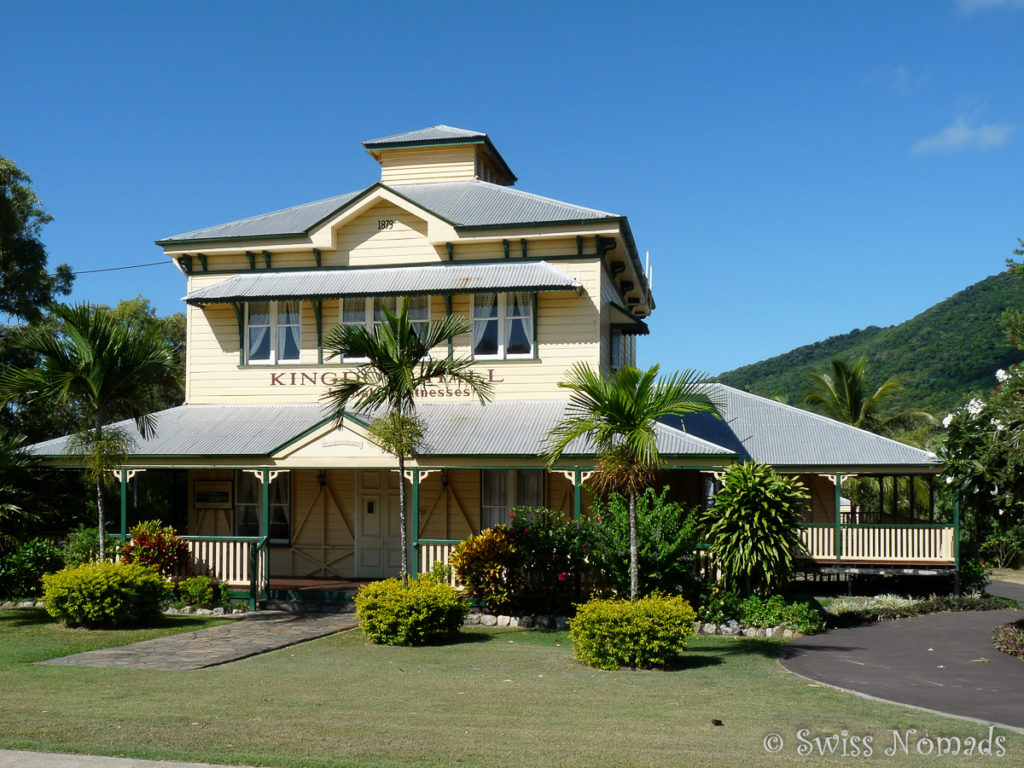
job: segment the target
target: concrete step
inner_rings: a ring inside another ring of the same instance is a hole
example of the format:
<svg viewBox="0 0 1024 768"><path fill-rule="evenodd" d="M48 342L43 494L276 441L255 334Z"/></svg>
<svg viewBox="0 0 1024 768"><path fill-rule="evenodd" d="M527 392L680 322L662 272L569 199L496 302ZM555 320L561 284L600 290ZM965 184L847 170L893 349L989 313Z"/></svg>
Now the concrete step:
<svg viewBox="0 0 1024 768"><path fill-rule="evenodd" d="M304 596L300 598L273 597L259 601L258 605L261 610L269 610L293 613L354 613L355 606L351 596L340 595L327 598Z"/></svg>

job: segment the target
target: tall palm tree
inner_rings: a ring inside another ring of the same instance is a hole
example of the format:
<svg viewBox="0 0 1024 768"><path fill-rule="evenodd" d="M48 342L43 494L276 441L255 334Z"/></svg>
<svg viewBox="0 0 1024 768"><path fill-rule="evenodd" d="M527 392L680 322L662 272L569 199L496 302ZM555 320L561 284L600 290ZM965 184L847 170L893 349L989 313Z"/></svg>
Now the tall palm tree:
<svg viewBox="0 0 1024 768"><path fill-rule="evenodd" d="M71 406L78 414L84 430L72 440L73 450L82 456L90 479L95 484L101 560L104 554L105 507L103 485L106 472L124 463L132 445L132 437L126 432L104 424L127 416L133 418L141 435L145 438L152 434L155 424L149 411L151 386L165 382L173 373L172 351L160 329L118 320L107 309L86 304L72 306L57 305L52 311L61 323L58 334L31 327L16 341L20 347L38 356L39 364L33 367L7 369L0 378L0 404L16 400L26 403L45 402Z"/></svg>
<svg viewBox="0 0 1024 768"><path fill-rule="evenodd" d="M690 370L674 373L667 378L658 378L659 365L644 371L625 365L606 380L585 364L578 361L558 386L572 390L565 418L546 435L544 454L549 467L553 466L573 442L586 439L596 448L599 483L606 488L626 490L629 498L630 550L630 599L638 598L638 548L636 506L636 494L652 482L655 470L661 463L654 426L664 417L695 412L709 412L717 415L717 405L704 381L707 377L706 373Z"/></svg>
<svg viewBox="0 0 1024 768"><path fill-rule="evenodd" d="M405 299L397 316L385 309L383 320L369 328L362 325L341 325L331 331L324 342L329 359L336 357L365 359L355 379L343 379L323 396L331 405L336 423L341 427L346 409L353 408L370 414L381 413L369 425L368 434L380 447L398 458L401 550L402 554L401 575L403 586L408 586L408 560L406 498L404 473L406 457L413 455L424 438L424 428L415 411L414 392L439 377L464 385L483 403L492 397L493 385L471 370L473 362L470 358L431 357L430 351L471 330L468 320L460 315L449 315L430 323L425 332L417 333L409 316L409 300Z"/></svg>
<svg viewBox="0 0 1024 768"><path fill-rule="evenodd" d="M890 436L899 431L927 424L935 424L935 418L927 412L919 409L909 409L884 419L878 414L886 400L903 387L896 377L890 378L871 394L868 389L866 381L867 357L859 357L851 364L838 357L830 360L831 374L815 372L809 374L813 387L805 393L805 403L821 407L829 417L841 422L879 434Z"/></svg>

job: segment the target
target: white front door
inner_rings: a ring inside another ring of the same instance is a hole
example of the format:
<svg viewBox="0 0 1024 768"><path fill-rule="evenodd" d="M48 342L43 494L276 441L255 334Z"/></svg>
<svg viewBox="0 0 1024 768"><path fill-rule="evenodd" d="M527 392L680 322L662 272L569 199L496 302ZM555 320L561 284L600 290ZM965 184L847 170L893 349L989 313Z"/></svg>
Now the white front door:
<svg viewBox="0 0 1024 768"><path fill-rule="evenodd" d="M401 568L401 538L398 491L389 487L394 481L387 475L394 474L383 471L367 472L360 472L359 513L357 576L361 578L385 578L399 575Z"/></svg>

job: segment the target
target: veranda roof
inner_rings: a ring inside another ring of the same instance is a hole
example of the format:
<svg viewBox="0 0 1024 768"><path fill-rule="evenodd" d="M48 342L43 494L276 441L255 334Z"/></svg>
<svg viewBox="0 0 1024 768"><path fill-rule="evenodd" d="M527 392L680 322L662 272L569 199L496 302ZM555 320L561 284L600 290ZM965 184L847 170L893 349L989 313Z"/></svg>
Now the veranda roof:
<svg viewBox="0 0 1024 768"><path fill-rule="evenodd" d="M717 420L705 414L689 414L684 419L686 431L738 454L745 460L758 460L779 468L824 472L897 473L938 473L942 464L935 454L851 426L817 414L720 384L713 384L714 392L722 403L723 420Z"/></svg>
<svg viewBox="0 0 1024 768"><path fill-rule="evenodd" d="M163 457L269 456L298 436L323 423L329 416L321 403L307 404L241 405L185 405L154 413L155 432L144 440L131 419L114 425L127 431L136 440L131 454L133 458ZM61 457L69 454L70 435L29 446L28 450L40 457Z"/></svg>
<svg viewBox="0 0 1024 768"><path fill-rule="evenodd" d="M252 457L272 457L280 450L329 421L329 413L321 403L267 405L186 405L155 413L155 433L144 440L131 420L117 423L136 439L131 460L151 458ZM481 405L477 400L458 403L420 403L416 411L424 423L426 437L419 456L489 456L536 457L540 455L546 434L565 414L567 401L503 401ZM721 457L731 463L733 452L660 423L656 428L658 448L664 457L684 456ZM57 458L68 456L69 436L30 446L29 451L41 457ZM594 456L593 447L579 440L566 451L566 456ZM368 418L352 413L352 420L364 424Z"/></svg>
<svg viewBox="0 0 1024 768"><path fill-rule="evenodd" d="M187 303L197 305L263 299L325 298L453 294L516 290L521 291L548 291L581 290L583 286L577 279L542 261L504 261L496 263L450 263L408 267L276 272L255 271L236 274L223 280L191 292L185 299Z"/></svg>

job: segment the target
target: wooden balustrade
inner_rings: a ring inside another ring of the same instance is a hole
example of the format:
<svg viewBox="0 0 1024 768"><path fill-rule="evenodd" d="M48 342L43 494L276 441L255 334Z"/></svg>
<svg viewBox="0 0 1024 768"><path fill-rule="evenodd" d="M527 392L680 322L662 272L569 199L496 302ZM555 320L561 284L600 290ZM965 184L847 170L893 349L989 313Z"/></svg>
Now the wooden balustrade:
<svg viewBox="0 0 1024 768"><path fill-rule="evenodd" d="M206 575L217 579L236 589L250 589L252 575L251 571L252 549L254 542L250 539L241 539L206 537L184 537L187 542L192 562L191 570L194 575ZM255 582L257 592L262 592L265 587L266 566L268 553L266 547L260 547L256 557Z"/></svg>
<svg viewBox="0 0 1024 768"><path fill-rule="evenodd" d="M955 561L954 548L954 527L937 525L902 526L898 525L842 525L840 529L840 545L839 562L848 563L953 565ZM819 524L806 526L801 529L801 539L811 559L822 562L836 562L836 529L834 525Z"/></svg>
<svg viewBox="0 0 1024 768"><path fill-rule="evenodd" d="M418 547L419 555L419 573L430 573L435 564L448 564L450 556L458 541L426 540L421 540ZM462 587L453 573L450 580L451 586L458 588Z"/></svg>

